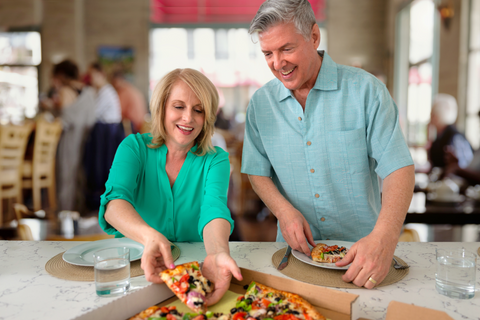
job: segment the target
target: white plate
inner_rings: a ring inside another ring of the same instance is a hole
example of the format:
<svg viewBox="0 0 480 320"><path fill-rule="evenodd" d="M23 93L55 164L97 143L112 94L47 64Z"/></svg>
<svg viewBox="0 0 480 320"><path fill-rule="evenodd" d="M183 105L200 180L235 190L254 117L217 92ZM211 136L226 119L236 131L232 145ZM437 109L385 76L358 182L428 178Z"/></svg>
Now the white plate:
<svg viewBox="0 0 480 320"><path fill-rule="evenodd" d="M144 247L143 245L139 243L128 238L114 238L112 239L106 239L102 240L94 241L76 246L66 251L63 255L63 260L71 264L81 266L93 266L93 252L102 249L113 247L125 247L129 248L130 252L130 261L134 261L140 259L143 253Z"/></svg>
<svg viewBox="0 0 480 320"><path fill-rule="evenodd" d="M303 262L314 266L319 267L330 269L342 270L346 270L348 269L350 265L349 265L342 267L338 267L333 263L321 263L314 261L313 261L311 257L306 255L302 252L297 251L292 249L292 253L294 257ZM328 240L318 240L320 241L315 241L315 243L323 243L329 246L336 245L340 246L339 247L343 246L347 248L348 249L355 243L353 242L344 241Z"/></svg>

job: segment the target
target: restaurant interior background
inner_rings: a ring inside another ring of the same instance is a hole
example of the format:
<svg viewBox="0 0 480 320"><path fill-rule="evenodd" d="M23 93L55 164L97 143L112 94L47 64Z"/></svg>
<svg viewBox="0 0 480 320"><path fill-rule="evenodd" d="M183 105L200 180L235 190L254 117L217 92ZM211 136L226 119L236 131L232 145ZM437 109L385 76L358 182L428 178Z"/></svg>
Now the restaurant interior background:
<svg viewBox="0 0 480 320"><path fill-rule="evenodd" d="M240 173L241 155L245 114L249 99L258 88L273 78L264 60L257 41L248 34L248 25L263 0L0 0L0 122L3 127L10 123L19 124L39 116L39 100L50 90L52 65L67 58L77 62L82 75L93 61L101 61L108 71L111 66L122 65L128 80L140 90L147 101L156 82L169 71L178 67L188 67L200 70L212 80L219 90L221 113L217 128L224 138L230 155L232 172L228 203L237 225L232 240L274 241L276 231L276 219L263 205L251 188L247 177ZM322 39L319 49L326 50L336 63L362 68L376 76L386 84L399 109L401 125L416 165L418 188L409 212L419 215L426 210L429 163L426 149L432 100L437 93L450 94L457 99L459 111L456 125L476 151L480 146L480 0L310 0L321 30ZM416 241L479 241L479 226L470 220L457 224L455 216L449 215L451 222L442 219L424 224L407 224L406 229L412 231ZM16 215L12 204L18 200L7 199L0 172L3 229L10 226L9 222L34 220L32 197L25 188L21 202L29 208L26 216ZM53 218L74 218L76 231L79 227L78 219L84 217L83 226L95 228L95 212L79 208L79 216L60 213L63 208L51 208L46 190L42 190L42 207ZM458 204L445 203L446 210L458 212L459 217L479 210L480 200L464 208ZM41 233L31 224L35 238ZM54 239L52 234L41 234L42 238Z"/></svg>

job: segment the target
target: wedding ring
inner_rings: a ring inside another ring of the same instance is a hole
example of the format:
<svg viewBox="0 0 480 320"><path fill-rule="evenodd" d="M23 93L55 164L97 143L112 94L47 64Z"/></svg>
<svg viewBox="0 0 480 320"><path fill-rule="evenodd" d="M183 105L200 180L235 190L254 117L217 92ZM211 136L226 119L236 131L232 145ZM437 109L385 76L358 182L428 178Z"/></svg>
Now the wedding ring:
<svg viewBox="0 0 480 320"><path fill-rule="evenodd" d="M375 280L371 277L367 280L373 283L375 286L377 282L376 280Z"/></svg>

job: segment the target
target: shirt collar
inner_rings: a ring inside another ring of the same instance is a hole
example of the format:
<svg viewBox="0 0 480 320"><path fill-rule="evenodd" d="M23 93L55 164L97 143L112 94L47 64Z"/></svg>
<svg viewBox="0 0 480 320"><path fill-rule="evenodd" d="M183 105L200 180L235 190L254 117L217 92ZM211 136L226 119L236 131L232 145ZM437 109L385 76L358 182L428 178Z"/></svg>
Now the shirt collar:
<svg viewBox="0 0 480 320"><path fill-rule="evenodd" d="M338 89L337 81L338 77L337 72L337 65L325 51L319 49L318 54L323 57L321 68L314 86L312 89L329 91ZM288 89L281 83L278 93L279 101L281 101L289 97L293 97L291 91Z"/></svg>

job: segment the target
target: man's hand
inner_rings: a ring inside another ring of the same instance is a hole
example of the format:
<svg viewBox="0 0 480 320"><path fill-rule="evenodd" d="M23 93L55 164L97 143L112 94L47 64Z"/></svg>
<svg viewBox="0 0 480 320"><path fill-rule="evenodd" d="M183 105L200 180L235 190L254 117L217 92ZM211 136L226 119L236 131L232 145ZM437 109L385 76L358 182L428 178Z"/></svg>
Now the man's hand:
<svg viewBox="0 0 480 320"><path fill-rule="evenodd" d="M311 231L308 223L302 214L297 210L292 207L292 208L283 212L277 216L282 234L285 240L293 249L304 253L308 256L312 255L311 254L311 250L308 246L307 241L314 247L315 245Z"/></svg>
<svg viewBox="0 0 480 320"><path fill-rule="evenodd" d="M342 267L352 263L347 271L342 278L345 282L352 282L357 286L371 289L382 282L388 273L396 246L398 239L388 234L377 234L373 231L372 233L356 242L349 250L347 254L343 259L336 263L336 266ZM371 277L376 283L369 280Z"/></svg>
<svg viewBox="0 0 480 320"><path fill-rule="evenodd" d="M145 275L147 281L157 283L163 283L159 275L160 272L166 269L175 269L171 252L171 246L169 241L160 232L156 232L148 239L144 247L144 251L141 260L141 267L144 271Z"/></svg>
<svg viewBox="0 0 480 320"><path fill-rule="evenodd" d="M203 263L202 272L205 277L214 283L214 291L207 295L206 305L209 306L218 302L229 288L232 275L239 281L243 280L240 270L235 261L231 258L229 254L225 252L221 252L216 254L207 255Z"/></svg>

